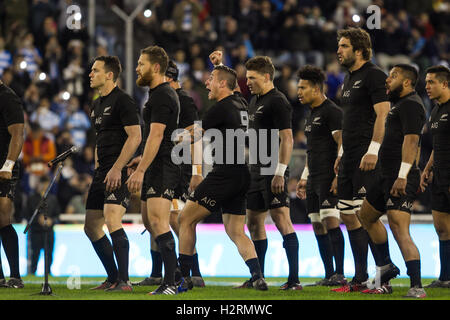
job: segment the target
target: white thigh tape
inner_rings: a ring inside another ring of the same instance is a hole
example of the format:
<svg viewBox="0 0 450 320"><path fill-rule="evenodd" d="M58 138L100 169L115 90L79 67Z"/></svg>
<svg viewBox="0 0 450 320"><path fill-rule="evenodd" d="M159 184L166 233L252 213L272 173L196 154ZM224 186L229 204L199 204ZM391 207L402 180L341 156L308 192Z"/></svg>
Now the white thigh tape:
<svg viewBox="0 0 450 320"><path fill-rule="evenodd" d="M320 212L320 219L322 220L328 217L334 217L338 219L340 218L340 212L338 209L332 208L328 208L330 209L321 209Z"/></svg>
<svg viewBox="0 0 450 320"><path fill-rule="evenodd" d="M171 207L170 210L173 211L179 211L183 209L185 205L185 202L179 199L172 199Z"/></svg>
<svg viewBox="0 0 450 320"><path fill-rule="evenodd" d="M356 213L354 209L353 202L352 200L339 200L337 207L343 215L344 214L354 214Z"/></svg>
<svg viewBox="0 0 450 320"><path fill-rule="evenodd" d="M312 213L308 214L308 216L310 219L312 223L321 223L321 221L319 213Z"/></svg>

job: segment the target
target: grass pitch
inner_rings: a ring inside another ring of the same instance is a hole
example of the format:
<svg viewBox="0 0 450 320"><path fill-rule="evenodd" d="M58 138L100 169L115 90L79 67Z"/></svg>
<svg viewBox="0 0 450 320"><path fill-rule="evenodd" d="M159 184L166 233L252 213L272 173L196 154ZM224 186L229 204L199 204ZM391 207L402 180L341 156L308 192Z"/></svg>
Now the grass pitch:
<svg viewBox="0 0 450 320"><path fill-rule="evenodd" d="M50 296L39 295L44 281L43 277L27 276L23 278L26 288L18 289L0 288L0 300L48 300L52 301L59 300L148 300L215 300L219 301L226 300L238 301L249 300L262 300L266 301L273 300L332 300L336 301L351 300L411 300L403 297L409 288L409 278L403 278L395 279L391 282L394 293L387 295L373 295L357 293L350 293L346 294L331 292L329 287L310 286L320 278L300 278L304 290L298 291L284 291L277 289L285 280L285 278L266 278L270 289L264 292L251 289L233 289L233 287L244 282L247 278L219 277L205 277L206 288L195 288L188 292L172 296L152 296L147 294L157 287L134 287L134 292L115 292L93 291L88 289L101 283L105 278L87 277L81 277L78 282L65 277L49 277L49 283L54 294ZM450 300L450 289L438 289L426 289L427 296L424 300ZM434 279L423 279L424 286L430 283ZM131 278L132 282L140 281L144 278Z"/></svg>

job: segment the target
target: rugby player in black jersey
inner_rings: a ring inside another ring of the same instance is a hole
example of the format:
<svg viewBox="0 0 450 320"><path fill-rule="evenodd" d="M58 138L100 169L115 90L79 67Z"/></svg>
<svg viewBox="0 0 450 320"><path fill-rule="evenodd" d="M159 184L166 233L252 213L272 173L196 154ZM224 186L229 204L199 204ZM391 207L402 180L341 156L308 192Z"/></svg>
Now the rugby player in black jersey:
<svg viewBox="0 0 450 320"><path fill-rule="evenodd" d="M433 151L421 176L421 187L423 191L431 182L432 194L432 213L434 225L439 239L440 273L439 278L427 286L431 288L438 287L450 288L450 119L450 70L444 66L434 66L427 69L426 74L426 90L429 98L435 101L436 105L433 109L429 120L429 124L432 136Z"/></svg>
<svg viewBox="0 0 450 320"><path fill-rule="evenodd" d="M289 171L287 167L290 160L293 147L292 126L292 108L284 94L274 87L273 81L275 68L270 58L266 56L258 56L250 59L245 64L247 71L247 84L253 96L249 105L249 129L256 131L257 144L260 149L263 144L266 149L268 157L271 161L265 164L259 156L262 150L258 150L257 155L250 154L250 158L256 158L255 164L250 163L251 183L247 196L247 225L258 255L259 262L264 274L264 262L268 244L264 221L268 212L282 236L289 267L288 281L279 288L283 290L302 290L298 276L298 254L299 248L298 239L290 218L289 205L289 198L287 192L287 181L289 177ZM278 133L275 143L278 151L272 150L271 134L274 130ZM261 138L261 131L267 131L267 139ZM251 281L246 281L240 288L251 286ZM273 162L277 163L275 170L271 170Z"/></svg>
<svg viewBox="0 0 450 320"><path fill-rule="evenodd" d="M409 231L412 204L416 200L420 183L420 172L417 164L419 157L419 141L425 121L425 108L415 88L418 78L418 73L414 66L399 63L392 68L386 81L386 90L392 105L387 117L385 127L385 136L380 148L379 156L380 170L374 178L375 182L368 190L360 211L361 222L370 235L376 250L374 256L380 279L376 279L376 288L362 291L364 293L384 294L392 292L392 288L389 284L389 280L396 277L399 273L399 269L390 260L387 232L383 224L379 219L383 214L387 214L390 228L400 249L406 265L411 287L406 296L411 297L424 298L426 294L421 284L420 261L420 254L410 235Z"/></svg>
<svg viewBox="0 0 450 320"><path fill-rule="evenodd" d="M181 177L175 191L174 199L172 200L170 220L170 225L173 231L178 235L178 214L184 206L189 194L189 190L193 191L196 187L203 179L201 165L181 164L180 167L181 173ZM180 102L180 111L179 128L186 128L194 124L194 121L198 120L198 109L193 99L182 89L178 79L179 73L178 66L170 59L166 74L166 78L172 88L177 92ZM152 264L152 270L151 275L140 282L132 284L135 285L145 286L160 285L162 282L162 263L161 256L156 243L150 234L150 240ZM191 277L194 286L200 287L204 287L205 284L200 272L197 251L193 256L192 276ZM130 166L134 165L130 162Z"/></svg>
<svg viewBox="0 0 450 320"><path fill-rule="evenodd" d="M214 142L222 138L222 146L218 146L215 150L213 168L190 196L179 216L179 258L182 275L186 281L181 285L182 290L192 289L192 285L189 281L190 267L191 269L196 237L195 229L198 223L212 212L221 212L225 228L227 234L237 247L240 254L250 270L252 287L258 290L268 290L267 284L264 280L253 243L244 232L245 220L246 194L250 181L250 176L247 164L245 162L245 133L248 123L248 116L245 106L237 95L232 94L236 84L236 72L225 66L216 66L206 82L206 86L209 91L208 98L218 102L210 108L202 121L202 130L212 129L220 133L220 137L215 137ZM230 155L234 155L233 159L229 159ZM194 128L194 137L197 136Z"/></svg>
<svg viewBox="0 0 450 320"><path fill-rule="evenodd" d="M306 120L305 133L307 140L307 163L297 186L297 196L302 199L306 198L308 215L312 223L314 232L325 271L325 278L317 282L316 285L329 286L345 285L346 281L343 270L344 258L344 240L340 225L340 215L337 207L337 178L333 168L341 142L342 110L324 95L325 74L321 69L313 66L305 66L298 71L298 97L302 104L310 105L312 111ZM335 271L333 264L333 257L336 267Z"/></svg>
<svg viewBox="0 0 450 320"><path fill-rule="evenodd" d="M0 80L0 99L1 103L0 108L0 163L4 164L0 170L0 237L10 268L10 278L6 283L0 261L0 287L19 288L23 288L24 285L20 275L19 266L19 250L18 237L11 220L16 185L19 179L19 167L20 163L17 160L21 152L24 140L24 113L22 104L20 98L16 95L12 89L7 86Z"/></svg>
<svg viewBox="0 0 450 320"><path fill-rule="evenodd" d="M170 229L170 209L176 186L180 183L180 168L171 161L171 152L174 145L171 139L171 135L178 127L180 104L177 93L170 86L165 77L169 59L164 49L158 46L151 46L141 50L136 70L137 74L137 86L149 86L149 96L143 111L143 116L145 124L144 131L144 137L145 145L142 156L134 163L138 163L127 182L130 192L136 192L141 191L141 211L144 224L147 230L154 236L159 249L164 266L165 272L163 283L154 291L149 294L177 294L175 275L177 268L177 259L175 251L175 243L173 235Z"/></svg>
<svg viewBox="0 0 450 320"><path fill-rule="evenodd" d="M112 291L132 291L132 287L128 277L129 255L129 242L122 225L122 218L125 213L130 201L130 194L125 183L127 179L127 170L126 165L138 147L141 141L141 128L139 122L138 110L133 99L117 86L116 82L121 72L120 60L114 56L100 56L95 59L89 75L91 88L99 92L99 97L94 101L89 114L96 131L95 164L95 171L93 181L90 187L86 204L86 213L84 229L104 267L108 276L107 280L99 286L92 289ZM103 226L106 222L111 238L112 244L103 231ZM117 261L117 268L115 264L114 255Z"/></svg>
<svg viewBox="0 0 450 320"><path fill-rule="evenodd" d="M341 217L347 228L355 266L355 275L351 282L344 286L333 290L337 292L345 292L358 291L366 289L365 283L368 278L367 269L367 260L369 237L357 217L357 213L378 169L378 151L384 136L384 130L385 120L390 107L385 88L386 74L370 61L372 52L370 36L367 32L359 28L351 28L338 31L338 62L349 71L344 80L340 105L344 110L342 133L342 147L336 160L335 168L338 172L338 207L341 212Z"/></svg>

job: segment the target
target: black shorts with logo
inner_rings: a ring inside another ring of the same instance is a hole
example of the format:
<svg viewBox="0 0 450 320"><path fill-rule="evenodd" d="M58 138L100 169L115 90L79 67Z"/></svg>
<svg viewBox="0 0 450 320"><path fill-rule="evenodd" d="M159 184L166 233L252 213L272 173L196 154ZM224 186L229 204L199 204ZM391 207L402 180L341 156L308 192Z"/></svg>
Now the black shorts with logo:
<svg viewBox="0 0 450 320"><path fill-rule="evenodd" d="M431 186L432 202L432 210L446 213L450 213L450 194L449 190L450 186L450 169L443 169L439 170L438 168L433 168L433 178Z"/></svg>
<svg viewBox="0 0 450 320"><path fill-rule="evenodd" d="M0 197L6 197L12 200L12 202L15 198L16 190L17 183L19 182L19 169L20 163L16 162L13 168L12 172L12 176L10 180L0 180Z"/></svg>
<svg viewBox="0 0 450 320"><path fill-rule="evenodd" d="M216 165L213 169L190 195L189 200L196 202L212 212L218 212L225 214L246 215L246 196L250 183L250 174L247 165L238 165L232 166L226 165L220 166Z"/></svg>
<svg viewBox="0 0 450 320"><path fill-rule="evenodd" d="M179 166L180 172L180 178L177 185L175 189L174 198L174 199L178 199L184 202L186 202L189 196L189 192L188 191L190 182L192 175L192 166L183 164Z"/></svg>
<svg viewBox="0 0 450 320"><path fill-rule="evenodd" d="M249 190L247 194L247 209L252 210L259 211L263 210L266 211L272 209L284 207L289 207L289 197L287 189L287 184L289 177L289 169L286 170L284 175L285 183L283 192L279 194L272 193L271 188L272 180L274 176L272 175L261 175L259 169L253 168L253 166L250 172L251 176L251 181Z"/></svg>
<svg viewBox="0 0 450 320"><path fill-rule="evenodd" d="M326 176L320 177L308 178L306 189L307 211L309 213L319 213L321 209L326 209L335 208L338 202L338 197L331 192L330 191L331 186L334 178L334 174L331 176Z"/></svg>
<svg viewBox="0 0 450 320"><path fill-rule="evenodd" d="M121 186L113 192L106 191L106 183L103 182L109 170L95 170L93 180L89 190L86 205L86 210L103 210L105 204L115 204L123 206L124 208L128 208L129 203L130 199L130 193L126 184L128 178L127 174L127 170L125 167L121 172Z"/></svg>
<svg viewBox="0 0 450 320"><path fill-rule="evenodd" d="M366 199L377 211L384 212L392 210L396 210L411 213L412 204L417 198L419 192L420 180L420 172L418 168L412 168L407 176L406 195L399 197L395 197L390 194L391 189L398 175L385 176L387 175L376 174L375 182L368 191Z"/></svg>
<svg viewBox="0 0 450 320"><path fill-rule="evenodd" d="M174 164L171 160L170 156L166 157L157 157L146 171L143 182L141 194L141 200L145 201L150 198L159 198L161 197L172 201L175 195L175 190L180 181L180 167Z"/></svg>

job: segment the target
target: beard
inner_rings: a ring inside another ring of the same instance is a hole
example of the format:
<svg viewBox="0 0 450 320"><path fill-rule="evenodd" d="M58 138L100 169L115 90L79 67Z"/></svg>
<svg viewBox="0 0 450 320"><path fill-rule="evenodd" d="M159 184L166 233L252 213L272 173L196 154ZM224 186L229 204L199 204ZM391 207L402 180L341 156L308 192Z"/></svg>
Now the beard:
<svg viewBox="0 0 450 320"><path fill-rule="evenodd" d="M152 76L150 72L146 72L148 73L142 74L139 78L139 75L136 81L136 84L141 87L149 86L151 84L152 80Z"/></svg>
<svg viewBox="0 0 450 320"><path fill-rule="evenodd" d="M389 90L388 97L389 100L391 101L395 101L399 99L400 97L400 95L403 90L403 84L399 84L395 89Z"/></svg>
<svg viewBox="0 0 450 320"><path fill-rule="evenodd" d="M346 58L344 59L343 57L342 62L341 64L343 64L341 65L348 69L354 65L356 60L355 56L353 56Z"/></svg>

